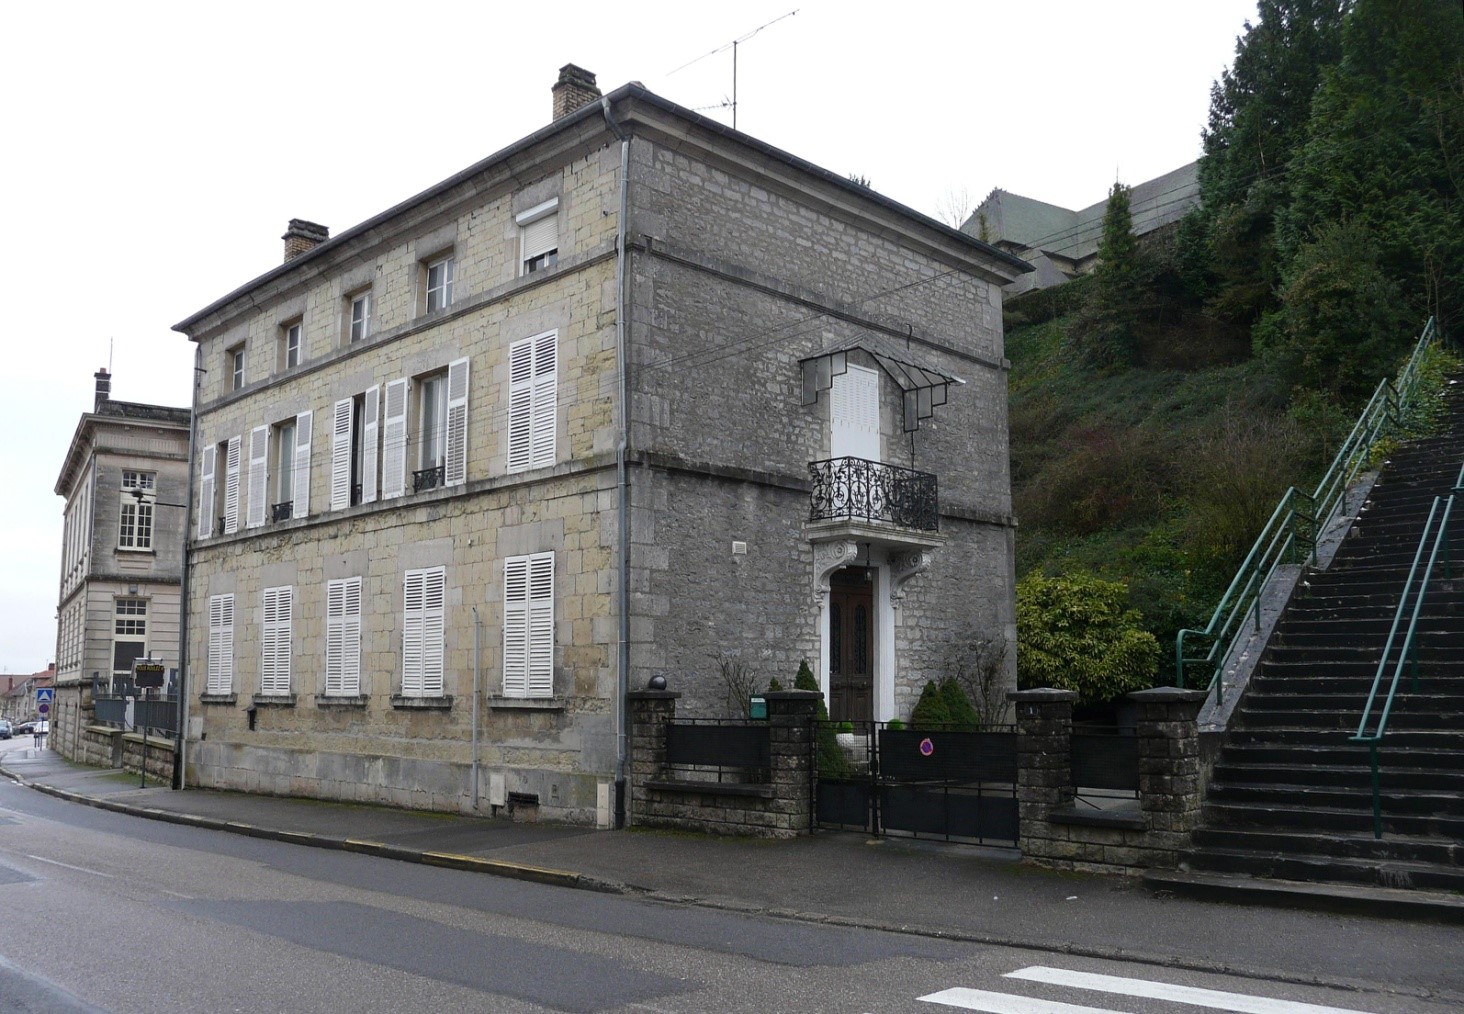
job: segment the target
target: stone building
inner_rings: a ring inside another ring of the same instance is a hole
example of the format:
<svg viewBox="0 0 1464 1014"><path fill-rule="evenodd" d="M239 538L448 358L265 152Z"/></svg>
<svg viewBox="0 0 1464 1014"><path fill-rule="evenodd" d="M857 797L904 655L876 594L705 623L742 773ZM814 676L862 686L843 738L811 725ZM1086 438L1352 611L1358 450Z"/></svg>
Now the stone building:
<svg viewBox="0 0 1464 1014"><path fill-rule="evenodd" d="M341 235L296 219L286 234L286 261L175 326L197 344L197 498L190 533L188 778L195 784L456 810L498 808L608 826L624 806L625 692L660 674L683 693L682 714L725 716L739 710L723 671L790 684L801 658L811 660L838 715L882 720L905 714L958 638L1013 642L1013 523L1010 513L1000 287L1028 268L1023 262L824 170L629 84L601 97L591 74L569 65L555 87L552 123Z"/></svg>
<svg viewBox="0 0 1464 1014"><path fill-rule="evenodd" d="M188 475L190 414L189 409L116 401L110 397L112 379L105 368L96 374L94 410L83 414L70 443L54 492L65 499L62 556L58 603L53 748L67 755L80 740L77 723L86 724L91 716L93 679L110 688L115 678L129 676L134 659L150 657L175 670L179 665L179 622Z"/></svg>

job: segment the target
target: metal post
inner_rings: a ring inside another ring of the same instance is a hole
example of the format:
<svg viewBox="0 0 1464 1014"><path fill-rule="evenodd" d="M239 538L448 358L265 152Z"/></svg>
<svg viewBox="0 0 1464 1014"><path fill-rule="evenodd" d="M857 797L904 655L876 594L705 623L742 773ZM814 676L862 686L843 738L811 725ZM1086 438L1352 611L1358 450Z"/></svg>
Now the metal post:
<svg viewBox="0 0 1464 1014"><path fill-rule="evenodd" d="M148 751L147 732L147 725L145 719L142 723L142 758L140 766L141 775L140 788L146 788L146 764ZM144 688L142 701L145 702L148 698L148 690ZM136 727L137 721L136 709L134 715L134 727Z"/></svg>

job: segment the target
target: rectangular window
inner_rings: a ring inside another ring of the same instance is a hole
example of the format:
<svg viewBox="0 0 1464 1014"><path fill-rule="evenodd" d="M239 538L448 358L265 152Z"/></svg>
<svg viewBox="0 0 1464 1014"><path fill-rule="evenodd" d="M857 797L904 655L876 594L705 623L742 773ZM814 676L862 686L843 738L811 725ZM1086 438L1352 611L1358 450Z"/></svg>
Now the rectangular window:
<svg viewBox="0 0 1464 1014"><path fill-rule="evenodd" d="M285 520L293 516L294 483L295 475L294 460L297 441L297 426L295 420L291 419L276 424L272 448L275 465L275 488L271 510L271 521Z"/></svg>
<svg viewBox="0 0 1464 1014"><path fill-rule="evenodd" d="M230 390L236 391L242 389L245 384L245 361L244 357L245 347L241 344L228 349L226 353L226 373L231 379L231 385Z"/></svg>
<svg viewBox="0 0 1464 1014"><path fill-rule="evenodd" d="M200 477L197 531L197 538L201 539L211 537L215 531L215 519L217 514L215 465L219 449L212 444L202 448L199 473Z"/></svg>
<svg viewBox="0 0 1464 1014"><path fill-rule="evenodd" d="M361 591L362 578L355 578L328 581L327 602L326 680L325 694L329 696L355 696L360 694Z"/></svg>
<svg viewBox="0 0 1464 1014"><path fill-rule="evenodd" d="M208 629L209 633L206 693L222 695L231 693L233 682L234 596L230 593L209 597Z"/></svg>
<svg viewBox="0 0 1464 1014"><path fill-rule="evenodd" d="M525 275L554 266L557 262L559 242L558 233L558 199L554 198L517 215L515 220L519 228L520 257L521 275Z"/></svg>
<svg viewBox="0 0 1464 1014"><path fill-rule="evenodd" d="M114 601L113 672L113 678L130 676L135 659L146 657L148 601L142 598L119 598Z"/></svg>
<svg viewBox="0 0 1464 1014"><path fill-rule="evenodd" d="M348 343L353 344L363 340L370 335L371 321L371 292L363 292L348 298L349 305L348 316Z"/></svg>
<svg viewBox="0 0 1464 1014"><path fill-rule="evenodd" d="M503 624L504 628L503 693L505 697L546 698L553 696L554 631L554 554L550 552L508 558L505 563Z"/></svg>
<svg viewBox="0 0 1464 1014"><path fill-rule="evenodd" d="M430 313L450 306L453 301L453 293L455 269L455 259L451 256L446 256L427 263L425 269L425 312Z"/></svg>
<svg viewBox="0 0 1464 1014"><path fill-rule="evenodd" d="M552 331L513 343L510 348L509 363L510 379L508 433L508 471L513 472L552 465L556 458L557 400L557 332Z"/></svg>
<svg viewBox="0 0 1464 1014"><path fill-rule="evenodd" d="M297 320L283 325L281 329L279 362L282 369L288 369L298 366L301 360L302 337L303 323Z"/></svg>
<svg viewBox="0 0 1464 1014"><path fill-rule="evenodd" d="M437 373L418 380L417 387L419 410L419 439L416 465L419 470L438 470L445 464L446 420L446 373ZM439 481L433 481L430 486L440 485ZM416 489L424 488L417 484Z"/></svg>
<svg viewBox="0 0 1464 1014"><path fill-rule="evenodd" d="M118 549L151 550L154 514L155 473L127 470L123 472L119 517Z"/></svg>
<svg viewBox="0 0 1464 1014"><path fill-rule="evenodd" d="M291 657L293 588L289 586L264 589L260 694L268 696L289 695L291 684Z"/></svg>
<svg viewBox="0 0 1464 1014"><path fill-rule="evenodd" d="M443 690L445 567L407 571L405 577L402 664L402 695L406 697L442 696Z"/></svg>

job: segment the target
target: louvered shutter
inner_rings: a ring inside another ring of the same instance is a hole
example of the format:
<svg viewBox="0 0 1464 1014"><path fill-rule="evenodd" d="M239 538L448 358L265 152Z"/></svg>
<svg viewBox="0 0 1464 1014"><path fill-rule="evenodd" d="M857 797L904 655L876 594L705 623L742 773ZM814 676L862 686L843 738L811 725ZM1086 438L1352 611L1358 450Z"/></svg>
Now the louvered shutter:
<svg viewBox="0 0 1464 1014"><path fill-rule="evenodd" d="M215 468L216 446L210 445L203 448L200 469L200 491L198 511L197 538L210 538L213 534L215 501Z"/></svg>
<svg viewBox="0 0 1464 1014"><path fill-rule="evenodd" d="M529 562L528 657L527 671L528 697L547 698L553 695L554 625L553 573L554 569L554 557L552 553L532 555Z"/></svg>
<svg viewBox="0 0 1464 1014"><path fill-rule="evenodd" d="M468 419L469 359L463 358L449 364L447 383L447 398L446 455L444 477L444 485L462 485L466 480Z"/></svg>
<svg viewBox="0 0 1464 1014"><path fill-rule="evenodd" d="M510 348L509 363L510 378L508 420L508 471L515 472L530 468L531 456L533 385L533 339L513 343Z"/></svg>
<svg viewBox="0 0 1464 1014"><path fill-rule="evenodd" d="M443 691L445 602L445 569L437 568L425 572L423 584L423 615L422 632L423 656L421 692L423 696L441 696Z"/></svg>
<svg viewBox="0 0 1464 1014"><path fill-rule="evenodd" d="M534 339L532 407L531 467L545 467L554 464L556 455L557 410L557 333L552 332Z"/></svg>
<svg viewBox="0 0 1464 1014"><path fill-rule="evenodd" d="M264 589L264 619L262 633L262 659L260 693L267 695L284 695L290 693L291 677L292 604L293 588L287 586Z"/></svg>
<svg viewBox="0 0 1464 1014"><path fill-rule="evenodd" d="M209 601L209 653L206 687L210 694L227 694L232 690L233 672L233 615L234 597L231 593L211 597Z"/></svg>
<svg viewBox="0 0 1464 1014"><path fill-rule="evenodd" d="M879 404L879 375L876 371L849 364L845 373L834 378L831 396L831 458L853 457L876 461L881 460L881 442Z"/></svg>
<svg viewBox="0 0 1464 1014"><path fill-rule="evenodd" d="M296 416L296 443L293 453L293 497L292 518L304 518L309 516L309 492L313 415L313 411L305 411Z"/></svg>
<svg viewBox="0 0 1464 1014"><path fill-rule="evenodd" d="M328 582L327 628L326 694L353 696L360 693L360 677L361 577L333 581Z"/></svg>
<svg viewBox="0 0 1464 1014"><path fill-rule="evenodd" d="M335 404L333 413L331 475L331 510L341 510L350 506L351 481L351 441L354 403L352 399L344 399Z"/></svg>
<svg viewBox="0 0 1464 1014"><path fill-rule="evenodd" d="M378 445L380 385L373 385L364 392L361 461L362 492L361 503L373 502L377 499L378 485Z"/></svg>
<svg viewBox="0 0 1464 1014"><path fill-rule="evenodd" d="M234 534L238 528L239 494L240 478L241 436L235 436L229 440L227 445L225 473L224 522L224 534Z"/></svg>
<svg viewBox="0 0 1464 1014"><path fill-rule="evenodd" d="M528 620L528 557L516 557L505 560L505 585L503 615L504 637L503 664L503 693L505 697L521 698L527 696Z"/></svg>
<svg viewBox="0 0 1464 1014"><path fill-rule="evenodd" d="M249 448L249 480L246 521L247 527L254 528L262 526L265 520L267 507L268 461L269 428L265 425L251 430Z"/></svg>
<svg viewBox="0 0 1464 1014"><path fill-rule="evenodd" d="M406 472L408 380L404 378L387 383L386 390L383 432L382 465L382 484L381 495L383 499L399 497L405 493Z"/></svg>

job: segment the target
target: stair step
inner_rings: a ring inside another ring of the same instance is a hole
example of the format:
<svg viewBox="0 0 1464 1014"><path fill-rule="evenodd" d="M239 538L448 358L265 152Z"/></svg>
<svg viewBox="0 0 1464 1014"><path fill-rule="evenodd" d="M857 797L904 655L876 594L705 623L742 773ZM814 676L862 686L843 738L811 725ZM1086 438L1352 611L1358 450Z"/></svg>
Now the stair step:
<svg viewBox="0 0 1464 1014"><path fill-rule="evenodd" d="M1227 760L1216 772L1211 784L1293 785L1371 791L1371 769L1367 748L1359 746L1359 752L1349 759L1325 765L1299 766L1288 761L1270 762ZM1431 793L1464 793L1464 771L1448 771L1435 768L1401 767L1382 762L1378 772L1383 792L1420 791Z"/></svg>
<svg viewBox="0 0 1464 1014"><path fill-rule="evenodd" d="M1203 826L1208 828L1221 827L1286 828L1305 827L1320 831L1360 834L1372 834L1373 818L1370 804L1366 809L1313 806L1281 806L1249 802L1216 800L1206 802L1202 812ZM1411 836L1438 836L1464 838L1464 817L1450 814L1391 813L1385 807L1383 814L1384 834Z"/></svg>
<svg viewBox="0 0 1464 1014"><path fill-rule="evenodd" d="M1343 811L1354 810L1371 818L1373 803L1371 790L1364 786L1349 787L1258 783L1228 783L1211 781L1207 798L1218 802L1243 802L1272 806L1279 810L1309 810L1319 808ZM1383 784L1381 794L1381 804L1384 813L1391 817L1408 816L1448 816L1464 820L1464 797L1456 792L1405 791Z"/></svg>
<svg viewBox="0 0 1464 1014"><path fill-rule="evenodd" d="M1464 844L1444 837L1386 835L1380 840L1371 834L1321 833L1305 828L1208 828L1195 831L1194 840L1197 848L1216 849L1255 853L1277 853L1385 861L1434 863L1464 867Z"/></svg>
<svg viewBox="0 0 1464 1014"><path fill-rule="evenodd" d="M1368 749L1363 744L1327 745L1291 745L1272 743L1244 743L1228 742L1222 749L1215 771L1229 770L1231 765L1275 764L1308 767L1313 766L1348 765L1367 762ZM1390 747L1390 737L1386 737L1379 751L1380 763L1384 770L1395 771L1418 769L1452 772L1464 771L1464 748L1454 750L1421 748L1397 749Z"/></svg>
<svg viewBox="0 0 1464 1014"><path fill-rule="evenodd" d="M1317 882L1364 884L1382 887L1422 890L1464 890L1464 868L1435 864L1324 856L1256 853L1234 849L1200 848L1190 854L1191 865L1198 869L1220 872L1237 872L1265 878Z"/></svg>

